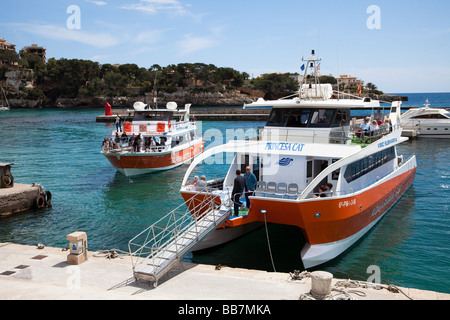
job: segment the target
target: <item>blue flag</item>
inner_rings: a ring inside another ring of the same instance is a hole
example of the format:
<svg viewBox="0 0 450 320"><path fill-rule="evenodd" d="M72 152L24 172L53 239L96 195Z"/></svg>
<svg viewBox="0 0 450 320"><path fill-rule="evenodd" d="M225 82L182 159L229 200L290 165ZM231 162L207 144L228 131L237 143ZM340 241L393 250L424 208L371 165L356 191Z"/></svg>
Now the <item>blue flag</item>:
<svg viewBox="0 0 450 320"><path fill-rule="evenodd" d="M301 67L301 71L304 71L305 69L305 65L304 63Z"/></svg>

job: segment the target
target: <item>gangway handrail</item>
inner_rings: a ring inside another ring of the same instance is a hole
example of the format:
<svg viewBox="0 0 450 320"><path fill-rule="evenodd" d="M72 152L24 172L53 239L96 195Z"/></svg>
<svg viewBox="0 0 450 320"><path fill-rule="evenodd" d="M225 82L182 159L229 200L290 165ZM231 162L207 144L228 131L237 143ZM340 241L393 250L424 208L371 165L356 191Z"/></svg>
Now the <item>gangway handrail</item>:
<svg viewBox="0 0 450 320"><path fill-rule="evenodd" d="M224 204L222 200L222 196L226 196L226 192L209 189L200 192L196 194L130 240L128 245L136 280L138 273L145 278L157 281L176 262L183 258L197 242L224 222L224 219L228 218L231 209ZM197 205L196 202L200 193L203 198ZM142 272L146 268L151 271ZM184 209L183 213L178 212ZM187 205L187 209L182 208ZM221 199L219 204L218 198Z"/></svg>

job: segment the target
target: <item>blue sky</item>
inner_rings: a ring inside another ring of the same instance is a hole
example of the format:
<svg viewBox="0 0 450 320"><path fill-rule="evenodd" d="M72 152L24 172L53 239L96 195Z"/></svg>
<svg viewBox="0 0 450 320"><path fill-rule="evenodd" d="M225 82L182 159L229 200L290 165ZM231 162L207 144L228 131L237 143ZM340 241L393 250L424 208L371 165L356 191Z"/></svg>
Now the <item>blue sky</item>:
<svg viewBox="0 0 450 320"><path fill-rule="evenodd" d="M155 64L166 66L170 64L203 62L221 67L231 67L254 76L269 72L300 72L302 56L308 57L311 49L315 49L323 60L320 71L324 74L350 74L377 85L381 91L398 93L419 92L450 92L450 1L386 0L301 1L293 0L229 0L225 1L209 0L17 0L6 0L1 3L0 37L17 45L18 50L33 43L47 47L47 57L88 59L104 63L134 63L147 68ZM68 29L67 22L74 12L66 13L71 4L80 7L80 29ZM367 23L374 13L366 11L373 4L380 9L379 29L369 29Z"/></svg>

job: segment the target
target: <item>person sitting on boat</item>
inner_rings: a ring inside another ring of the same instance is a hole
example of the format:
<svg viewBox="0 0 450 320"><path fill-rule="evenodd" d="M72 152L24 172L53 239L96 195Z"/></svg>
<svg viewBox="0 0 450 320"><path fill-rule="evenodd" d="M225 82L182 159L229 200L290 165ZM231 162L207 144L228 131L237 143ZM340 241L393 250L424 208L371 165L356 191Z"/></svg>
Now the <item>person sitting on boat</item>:
<svg viewBox="0 0 450 320"><path fill-rule="evenodd" d="M247 188L247 192L245 193L246 205L248 209L250 209L251 203L249 199L250 196L254 196L256 188L257 180L256 176L251 172L251 170L250 166L246 166L246 172L244 175L244 177L246 181Z"/></svg>
<svg viewBox="0 0 450 320"><path fill-rule="evenodd" d="M373 137L377 135L378 135L379 128L378 124L376 120L373 120L370 126L370 133L369 133L371 137Z"/></svg>
<svg viewBox="0 0 450 320"><path fill-rule="evenodd" d="M193 181L188 184L192 187L189 188L192 190L196 190L196 183L198 182L199 178L198 176L195 176Z"/></svg>
<svg viewBox="0 0 450 320"><path fill-rule="evenodd" d="M109 150L109 139L107 138L105 138L102 144L102 148L104 152L110 151Z"/></svg>
<svg viewBox="0 0 450 320"><path fill-rule="evenodd" d="M328 182L325 186L324 184L325 190L325 195L328 196L332 196L333 190L332 192L333 184L329 183Z"/></svg>
<svg viewBox="0 0 450 320"><path fill-rule="evenodd" d="M320 198L327 197L326 190L326 186L323 185L319 187L318 192L318 193L314 195L314 198Z"/></svg>
<svg viewBox="0 0 450 320"><path fill-rule="evenodd" d="M206 175L205 177L203 174L200 178L200 180L196 181L196 186L195 184L196 191L204 191L207 187Z"/></svg>
<svg viewBox="0 0 450 320"><path fill-rule="evenodd" d="M121 137L122 143L128 143L129 140L127 135L126 132L123 132L123 133Z"/></svg>
<svg viewBox="0 0 450 320"><path fill-rule="evenodd" d="M119 144L120 142L120 137L118 132L116 132L115 141L116 144Z"/></svg>
<svg viewBox="0 0 450 320"><path fill-rule="evenodd" d="M389 133L392 133L393 131L392 123L390 119L388 119L387 118L386 123L389 127Z"/></svg>
<svg viewBox="0 0 450 320"><path fill-rule="evenodd" d="M232 192L232 197L234 204L234 214L235 216L239 216L239 212L240 208L243 203L241 201L240 203L240 198L244 193L246 189L247 191L247 186L245 178L241 175L241 171L237 169L236 173L236 177L234 181L234 184Z"/></svg>
<svg viewBox="0 0 450 320"><path fill-rule="evenodd" d="M365 118L363 122L360 126L360 130L355 134L359 137L362 141L364 138L364 136L370 132L370 122L369 124L370 118L368 117L366 118Z"/></svg>
<svg viewBox="0 0 450 320"><path fill-rule="evenodd" d="M135 135L134 133L133 133L129 141L129 145L130 147L134 145Z"/></svg>

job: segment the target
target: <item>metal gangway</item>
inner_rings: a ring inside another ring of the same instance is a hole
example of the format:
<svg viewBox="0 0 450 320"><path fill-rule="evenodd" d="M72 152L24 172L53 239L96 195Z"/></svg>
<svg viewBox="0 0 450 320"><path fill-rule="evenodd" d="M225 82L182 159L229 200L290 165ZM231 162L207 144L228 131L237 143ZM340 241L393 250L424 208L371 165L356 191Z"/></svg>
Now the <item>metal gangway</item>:
<svg viewBox="0 0 450 320"><path fill-rule="evenodd" d="M158 280L163 276L187 254L192 251L193 247L226 221L231 216L231 209L223 204L221 198L224 199L228 196L226 190L219 193L214 193L210 191L207 193L202 193L203 200L198 200L197 194L162 218L154 224L129 241L129 250L133 266L133 271L135 279L140 279L153 282L155 288L158 284Z"/></svg>

